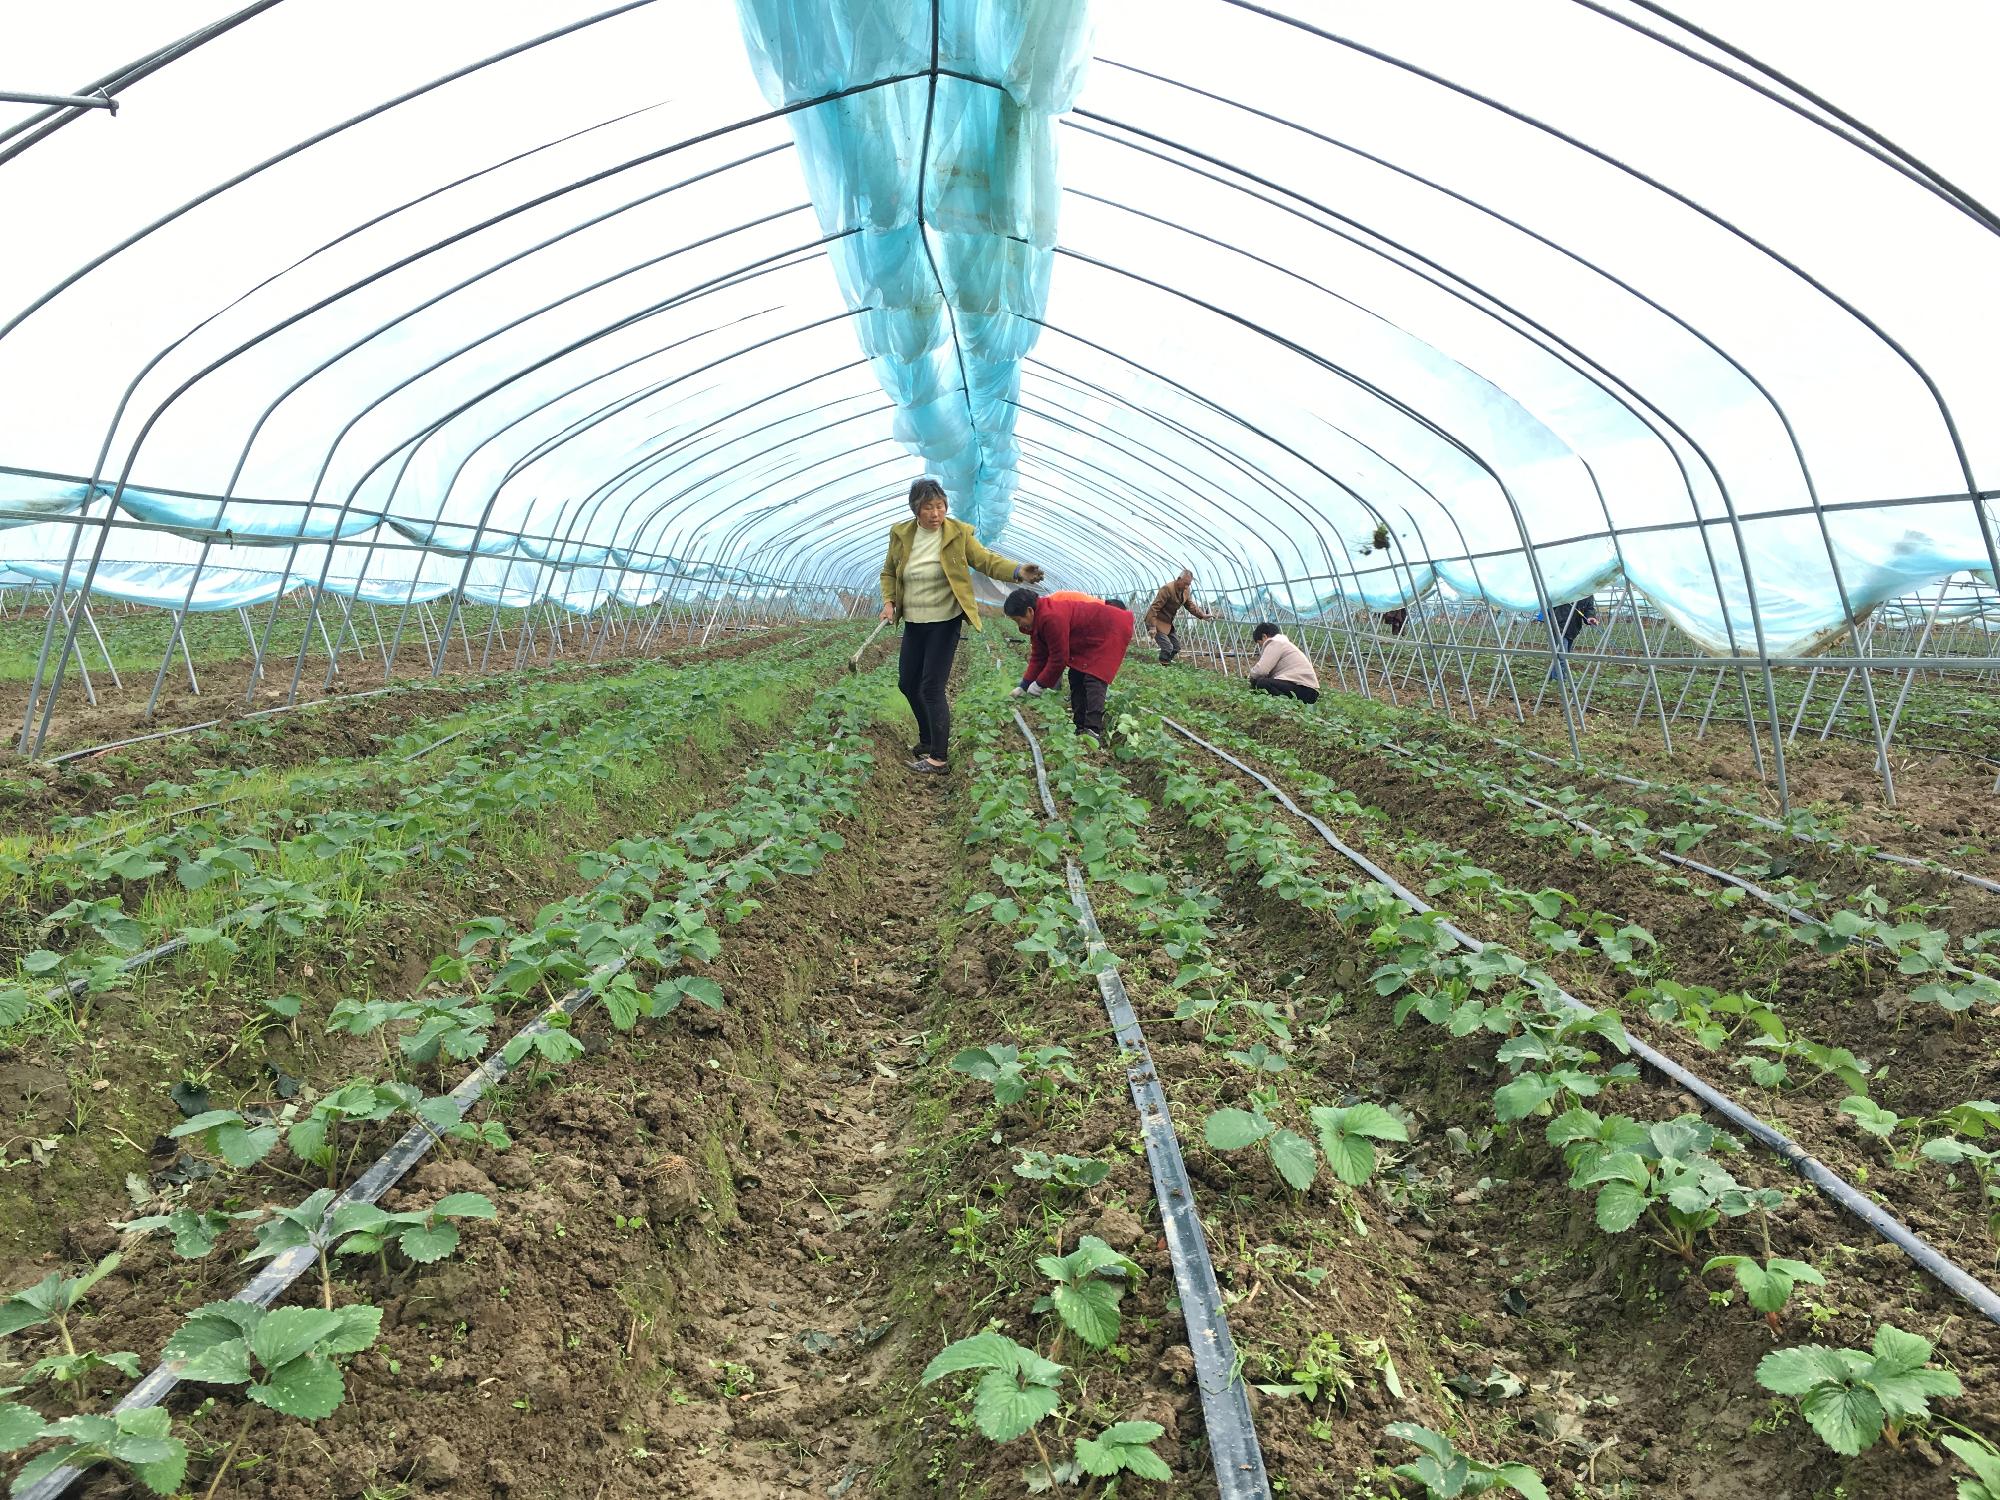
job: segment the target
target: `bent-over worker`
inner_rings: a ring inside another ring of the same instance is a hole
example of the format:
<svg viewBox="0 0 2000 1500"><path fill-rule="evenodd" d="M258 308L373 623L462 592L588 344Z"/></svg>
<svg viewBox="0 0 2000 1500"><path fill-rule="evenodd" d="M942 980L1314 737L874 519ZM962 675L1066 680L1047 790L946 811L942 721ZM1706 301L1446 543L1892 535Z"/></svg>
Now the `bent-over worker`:
<svg viewBox="0 0 2000 1500"><path fill-rule="evenodd" d="M1076 731L1104 742L1104 714L1107 690L1123 663L1134 632L1132 612L1089 597L1053 595L1041 598L1026 588L1013 590L1002 608L1031 643L1030 658L1023 684L1013 689L1014 696L1038 694L1055 686L1066 668L1069 673L1072 720Z"/></svg>

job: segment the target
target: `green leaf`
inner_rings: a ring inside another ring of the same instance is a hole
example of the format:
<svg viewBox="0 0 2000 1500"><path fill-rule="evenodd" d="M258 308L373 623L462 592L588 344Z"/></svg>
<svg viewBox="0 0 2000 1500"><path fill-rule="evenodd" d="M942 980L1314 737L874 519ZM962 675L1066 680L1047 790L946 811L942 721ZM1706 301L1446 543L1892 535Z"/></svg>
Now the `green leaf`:
<svg viewBox="0 0 2000 1500"><path fill-rule="evenodd" d="M0 987L0 1029L11 1027L20 1023L26 1017L30 1004L30 996L28 990L12 987Z"/></svg>
<svg viewBox="0 0 2000 1500"><path fill-rule="evenodd" d="M247 1129L241 1124L223 1124L215 1131L214 1148L229 1166L242 1170L254 1165L263 1159L278 1143L280 1132L276 1124Z"/></svg>
<svg viewBox="0 0 2000 1500"><path fill-rule="evenodd" d="M31 1408L16 1402L0 1401L0 1453L16 1452L29 1446L40 1438L45 1425L40 1414Z"/></svg>
<svg viewBox="0 0 2000 1500"><path fill-rule="evenodd" d="M1608 1233L1621 1233L1631 1229L1638 1221L1645 1207L1645 1198L1638 1187L1626 1182L1612 1181L1601 1187L1595 1205L1595 1221L1600 1229Z"/></svg>
<svg viewBox="0 0 2000 1500"><path fill-rule="evenodd" d="M341 1320L340 1326L320 1339L318 1349L328 1355L349 1355L359 1353L373 1346L379 1337L383 1313L381 1308L365 1304L356 1304L334 1310Z"/></svg>
<svg viewBox="0 0 2000 1500"><path fill-rule="evenodd" d="M1329 1164L1339 1179L1350 1186L1361 1186L1373 1175L1377 1164L1374 1147L1365 1139L1324 1130L1321 1135L1321 1146Z"/></svg>
<svg viewBox="0 0 2000 1500"><path fill-rule="evenodd" d="M988 1331L959 1340L948 1346L927 1365L920 1378L920 1383L928 1385L947 1375L968 1370L1012 1369L1021 1347L1003 1335Z"/></svg>
<svg viewBox="0 0 2000 1500"><path fill-rule="evenodd" d="M1268 1148L1272 1162L1285 1181L1296 1191L1303 1192L1309 1189L1316 1178L1318 1159L1311 1143L1303 1137L1291 1131L1280 1129L1269 1138Z"/></svg>
<svg viewBox="0 0 2000 1500"><path fill-rule="evenodd" d="M1122 1293L1118 1286L1092 1277L1077 1284L1059 1284L1054 1288L1051 1299L1055 1309L1065 1325L1092 1347L1105 1349L1116 1339L1120 1325L1119 1303Z"/></svg>
<svg viewBox="0 0 2000 1500"><path fill-rule="evenodd" d="M339 1370L324 1355L306 1354L272 1370L267 1384L250 1386L248 1393L251 1398L283 1414L310 1421L319 1420L331 1414L344 1399L344 1384Z"/></svg>
<svg viewBox="0 0 2000 1500"><path fill-rule="evenodd" d="M416 1226L402 1232L397 1238L397 1243L403 1254L415 1263L428 1264L446 1257L456 1249L460 1241L460 1231L450 1224L439 1224L434 1226Z"/></svg>
<svg viewBox="0 0 2000 1500"><path fill-rule="evenodd" d="M474 1192L460 1192L447 1195L434 1205L431 1211L435 1216L469 1219L494 1219L498 1214L493 1203L484 1195Z"/></svg>
<svg viewBox="0 0 2000 1500"><path fill-rule="evenodd" d="M1885 1416L1882 1406L1874 1393L1864 1388L1825 1383L1815 1386L1804 1394L1800 1402L1801 1411L1813 1428L1835 1452L1852 1457L1873 1445L1881 1434Z"/></svg>
<svg viewBox="0 0 2000 1500"><path fill-rule="evenodd" d="M1876 1360L1870 1377L1894 1375L1920 1369L1930 1361L1934 1349L1929 1341L1885 1323L1876 1330L1871 1348Z"/></svg>
<svg viewBox="0 0 2000 1500"><path fill-rule="evenodd" d="M982 1377L975 1390L973 1412L975 1424L984 1435L994 1442L1005 1442L1022 1436L1053 1411L1060 1401L1060 1390L1052 1385L1030 1384L1023 1386L1015 1374L1007 1370L992 1370Z"/></svg>
<svg viewBox="0 0 2000 1500"><path fill-rule="evenodd" d="M1210 1146L1219 1150L1236 1150L1255 1144L1274 1132L1277 1128L1264 1116L1239 1109L1228 1108L1209 1113L1204 1125L1204 1136Z"/></svg>
<svg viewBox="0 0 2000 1500"><path fill-rule="evenodd" d="M1502 1123L1509 1124L1528 1118L1554 1098L1558 1090L1545 1075L1529 1073L1523 1075L1495 1091L1493 1097L1496 1118Z"/></svg>
<svg viewBox="0 0 2000 1500"><path fill-rule="evenodd" d="M267 1313L250 1335L250 1347L259 1364L268 1371L287 1365L316 1346L322 1338L342 1327L343 1320L339 1314L321 1308L277 1308Z"/></svg>
<svg viewBox="0 0 2000 1500"><path fill-rule="evenodd" d="M178 1439L169 1437L164 1440L169 1451L168 1456L155 1462L133 1463L131 1467L133 1475L152 1493L163 1496L174 1495L180 1491L184 1483L188 1457L186 1445Z"/></svg>
<svg viewBox="0 0 2000 1500"><path fill-rule="evenodd" d="M1772 1352L1764 1356L1756 1368L1756 1378L1763 1387L1777 1394L1799 1396L1824 1383L1845 1383L1850 1370L1838 1351L1817 1345L1804 1345Z"/></svg>
<svg viewBox="0 0 2000 1500"><path fill-rule="evenodd" d="M1542 1480L1534 1470L1525 1465L1517 1463L1508 1463L1497 1466L1493 1472L1500 1482L1512 1488L1528 1500L1548 1500L1548 1492Z"/></svg>
<svg viewBox="0 0 2000 1500"><path fill-rule="evenodd" d="M2000 1452L1979 1441L1951 1436L1941 1436L1941 1442L1977 1475L1980 1482L1993 1492L1995 1497L2000 1497ZM1965 1492L1961 1487L1960 1496L1964 1500Z"/></svg>

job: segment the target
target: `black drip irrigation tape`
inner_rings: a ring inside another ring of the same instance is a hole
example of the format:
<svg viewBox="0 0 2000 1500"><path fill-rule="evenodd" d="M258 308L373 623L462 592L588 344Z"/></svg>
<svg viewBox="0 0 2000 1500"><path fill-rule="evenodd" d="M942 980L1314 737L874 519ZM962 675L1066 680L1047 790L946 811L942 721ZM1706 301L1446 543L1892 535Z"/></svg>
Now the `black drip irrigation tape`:
<svg viewBox="0 0 2000 1500"><path fill-rule="evenodd" d="M231 805L253 794L254 788L248 788L217 800L188 807L169 810L132 823L69 847L69 852L91 848L132 834L163 821L171 822ZM464 727L408 755L394 758L388 763L397 765L410 764L477 729L493 727L519 715L518 711Z"/></svg>
<svg viewBox="0 0 2000 1500"><path fill-rule="evenodd" d="M1738 888L1754 899L1794 921L1811 924L1819 921L1812 914L1745 878L1665 849L1647 851L1643 858L1673 865L1699 873L1719 883ZM1511 787L1491 789L1490 797L1511 799L1557 819L1593 837L1611 839L1609 835L1583 819L1559 807ZM1410 748L1384 740L1385 747L1398 751L1419 764L1427 763ZM1866 945L1896 956L1896 950L1882 939L1870 936L1864 939ZM1976 972L1946 960L1945 972L1969 978L1977 977Z"/></svg>
<svg viewBox="0 0 2000 1500"><path fill-rule="evenodd" d="M155 732L67 752L46 758L45 764L55 765L147 742L184 735L234 722L245 722L330 704L349 704L407 688L407 684L397 684L356 694L342 694L260 710L228 718L220 717L190 725Z"/></svg>
<svg viewBox="0 0 2000 1500"><path fill-rule="evenodd" d="M1141 1118L1142 1133L1168 1251L1194 1360L1205 1429L1221 1500L1270 1500L1271 1489L1208 1248L1163 1090L1139 1023L1116 966L1106 966L1097 975L1100 992L1126 1064L1129 1088ZM1092 957L1106 951L1081 872L1073 859L1065 859L1068 885ZM1016 711L1013 716L1032 755L1039 795L1048 819L1058 818L1039 745L1027 721Z"/></svg>
<svg viewBox="0 0 2000 1500"><path fill-rule="evenodd" d="M1782 1133L1667 1056L1630 1034L1626 1039L1636 1057L1792 1167L1803 1178L1878 1235L1905 1253L1919 1268L1990 1321L2000 1325L2000 1295L1950 1259ZM1299 807L1277 784L1260 771L1164 715L1161 722L1185 738L1259 783L1288 811L1312 827L1328 845L1421 914L1434 910L1427 903L1364 855L1346 845L1321 819ZM1465 949L1478 954L1486 945L1446 920L1440 927ZM1596 1015L1594 1008L1558 989L1560 1000L1584 1015Z"/></svg>
<svg viewBox="0 0 2000 1500"><path fill-rule="evenodd" d="M1580 762L1574 765L1499 736L1491 736L1494 742L1530 758L1563 769L1576 769L1644 790L1666 793L1689 792L1701 806L1717 808L1764 828L1797 837L1803 841L1821 844L1843 853L1866 853L1872 858L1943 875L1993 893L2000 893L2000 882L1929 860L1878 849L1862 850L1839 839L1809 832L1796 832L1780 822L1720 800L1703 796L1689 788L1679 788Z"/></svg>

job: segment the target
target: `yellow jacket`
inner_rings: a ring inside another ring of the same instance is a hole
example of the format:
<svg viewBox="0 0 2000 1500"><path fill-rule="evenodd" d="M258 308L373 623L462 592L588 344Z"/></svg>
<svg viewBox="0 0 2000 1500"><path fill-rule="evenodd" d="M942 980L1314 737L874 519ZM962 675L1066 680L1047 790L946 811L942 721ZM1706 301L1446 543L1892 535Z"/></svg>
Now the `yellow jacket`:
<svg viewBox="0 0 2000 1500"><path fill-rule="evenodd" d="M984 547L975 536L973 526L948 516L944 521L940 547L941 563L953 596L974 630L982 627L970 583L970 569L974 568L999 582L1017 582L1021 565ZM907 562L918 521L914 518L890 527L888 552L880 578L881 597L895 607L897 619L903 618L902 573Z"/></svg>

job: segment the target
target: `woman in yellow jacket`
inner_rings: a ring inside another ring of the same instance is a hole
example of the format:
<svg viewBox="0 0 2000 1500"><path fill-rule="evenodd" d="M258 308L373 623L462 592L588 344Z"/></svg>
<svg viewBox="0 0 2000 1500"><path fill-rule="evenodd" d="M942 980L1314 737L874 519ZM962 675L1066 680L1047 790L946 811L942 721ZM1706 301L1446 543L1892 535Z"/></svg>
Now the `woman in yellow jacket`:
<svg viewBox="0 0 2000 1500"><path fill-rule="evenodd" d="M948 518L946 496L939 482L926 478L913 483L908 499L914 520L891 526L887 554L880 578L883 620L901 619L904 625L899 666L899 686L916 719L918 737L909 769L934 775L948 770L950 707L947 693L949 677L964 621L980 628L970 580L970 568L1002 582L1033 583L1044 577L1039 566L1014 562L981 546L969 524Z"/></svg>

